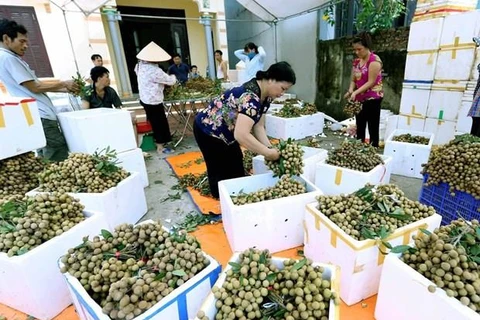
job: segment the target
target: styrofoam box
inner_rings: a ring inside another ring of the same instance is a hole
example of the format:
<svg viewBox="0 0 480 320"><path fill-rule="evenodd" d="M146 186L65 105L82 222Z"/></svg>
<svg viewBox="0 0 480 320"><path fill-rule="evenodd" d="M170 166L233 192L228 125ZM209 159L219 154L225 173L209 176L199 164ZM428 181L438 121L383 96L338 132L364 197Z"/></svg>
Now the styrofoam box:
<svg viewBox="0 0 480 320"><path fill-rule="evenodd" d="M469 48L463 48L455 50L451 48L442 50L442 48L438 55L436 68L434 80L438 80L459 80L458 81L469 80L470 76L470 71L472 67L474 61L475 53L475 47Z"/></svg>
<svg viewBox="0 0 480 320"><path fill-rule="evenodd" d="M397 127L398 129L402 129L416 131L422 131L424 130L425 122L425 118L421 117L412 116L406 115L399 115L398 118L398 122Z"/></svg>
<svg viewBox="0 0 480 320"><path fill-rule="evenodd" d="M314 201L317 196L322 195L321 191L303 177L294 177L299 181L306 184L307 193L298 195L243 205L234 205L230 195L242 192L246 193L253 192L273 186L278 181L279 177L273 177L273 172L264 174L220 181L219 188L221 209L224 229L232 251L241 251L251 248L269 249L272 253L296 247L303 244L302 214L306 204Z"/></svg>
<svg viewBox="0 0 480 320"><path fill-rule="evenodd" d="M419 178L423 178L422 172L422 163L427 163L434 140L434 135L431 133L410 131L397 129L392 134L387 140L385 144L384 155L392 157L392 174L395 174L410 177ZM393 141L393 138L403 134L410 134L414 136L419 136L429 138L429 144L425 145Z"/></svg>
<svg viewBox="0 0 480 320"><path fill-rule="evenodd" d="M458 44L473 44L472 38L478 36L480 33L480 10L474 10L472 11L466 12L454 15L446 16L443 26L440 44L440 46L453 45L455 42L455 40L458 36ZM458 26L462 26L462 28L458 28Z"/></svg>
<svg viewBox="0 0 480 320"><path fill-rule="evenodd" d="M400 114L413 115L422 117L426 117L428 105L430 97L431 84L419 83L404 83L401 97L400 108Z"/></svg>
<svg viewBox="0 0 480 320"><path fill-rule="evenodd" d="M62 113L58 115L59 122L64 133L70 152L78 152L91 154L95 152L109 147L118 153L135 149L137 148L131 117L129 112L124 110L105 108L97 108L72 112Z"/></svg>
<svg viewBox="0 0 480 320"><path fill-rule="evenodd" d="M8 257L6 253L0 253L0 303L18 310L36 318L44 320L51 319L72 303L67 287L57 266L58 259L70 249L81 243L83 237L98 235L102 229L109 229L103 213L85 211L84 213L87 219L60 235L55 237L21 256Z"/></svg>
<svg viewBox="0 0 480 320"><path fill-rule="evenodd" d="M381 274L383 261L385 257L379 250L376 240L371 239L359 241L354 239L348 235L316 208L317 202L306 205L305 220L305 243L304 252L306 257L315 261L337 265L341 270L341 282L340 296L347 305L352 305L377 293ZM395 230L385 241L389 242L392 246L405 245L413 243L411 236L418 233L420 228L431 231L440 226L441 216L435 213L434 215ZM381 248L384 252L389 249Z"/></svg>
<svg viewBox="0 0 480 320"><path fill-rule="evenodd" d="M271 103L269 108L267 112L267 114L273 114L278 112L283 108L284 104L275 103Z"/></svg>
<svg viewBox="0 0 480 320"><path fill-rule="evenodd" d="M397 115L392 115L394 116L389 116L386 121L385 137L387 137L387 138L397 129L399 116Z"/></svg>
<svg viewBox="0 0 480 320"><path fill-rule="evenodd" d="M427 113L427 117L440 119L452 121L456 121L461 104L463 93L464 92L454 91L432 90L430 96Z"/></svg>
<svg viewBox="0 0 480 320"><path fill-rule="evenodd" d="M423 53L407 54L406 65L405 70L405 74L404 78L411 81L415 80L420 81L433 81L437 64L438 52L433 51L429 53Z"/></svg>
<svg viewBox="0 0 480 320"><path fill-rule="evenodd" d="M321 161L327 158L328 154L327 150L302 146L302 148L304 151L303 160L304 164L303 171L303 175L309 181L313 183L315 178L316 164ZM271 172L265 164L264 158L261 154L253 158L253 174L263 174L269 172Z"/></svg>
<svg viewBox="0 0 480 320"><path fill-rule="evenodd" d="M221 271L221 265L210 256L204 253L210 264L196 275L181 286L177 288L147 311L140 315L134 318L134 320L160 319L171 320L185 320L194 318L203 301L208 295L217 279ZM110 317L102 312L102 308L91 298L77 279L68 273L64 276L77 313L81 320L110 320Z"/></svg>
<svg viewBox="0 0 480 320"><path fill-rule="evenodd" d="M446 144L454 138L455 132L456 122L452 121L441 120L430 118L425 119L425 126L423 131L435 134L434 145L441 145Z"/></svg>
<svg viewBox="0 0 480 320"><path fill-rule="evenodd" d="M4 97L0 102L0 160L32 151L46 146L46 141L36 101L35 99L27 98Z"/></svg>
<svg viewBox="0 0 480 320"><path fill-rule="evenodd" d="M444 19L445 18L438 18L425 21L413 22L410 26L410 30L407 51L416 51L438 49L440 45L440 41Z"/></svg>
<svg viewBox="0 0 480 320"><path fill-rule="evenodd" d="M316 266L323 267L324 271L322 274L324 279L330 281L331 285L331 291L338 294L340 290L340 284L339 280L340 276L340 271L338 267L332 265L317 263L315 262L311 265ZM215 306L216 300L214 295L211 291L201 306L199 311L203 311L208 318L214 320L218 310ZM330 300L329 305L329 320L336 320L340 319L340 306L335 304L333 300ZM226 280L226 273L232 268L229 263L223 272L222 272L214 286L221 288ZM271 261L278 269L282 270L284 267L283 262L290 259L282 258L272 257ZM235 253L229 261L237 264L240 260L239 253ZM200 320L197 316L194 320Z"/></svg>
<svg viewBox="0 0 480 320"><path fill-rule="evenodd" d="M375 319L380 320L421 320L425 319L446 320L480 320L480 315L466 306L462 305L460 301L452 297L448 297L443 289L437 288L434 293L428 292L428 286L435 284L403 262L396 255L389 255L385 260L381 277L377 299L375 313Z"/></svg>
<svg viewBox="0 0 480 320"><path fill-rule="evenodd" d="M119 166L123 168L127 171L131 173L138 172L141 178L143 186L146 187L149 185L148 175L147 172L146 165L142 149L138 148L133 150L120 153L117 154L117 158L119 161Z"/></svg>
<svg viewBox="0 0 480 320"><path fill-rule="evenodd" d="M266 114L266 130L268 136L279 139L286 139L290 138L295 139L302 139L306 137L314 136L323 133L324 123L324 114L320 112L312 115L307 115L295 118L283 118L270 114Z"/></svg>
<svg viewBox="0 0 480 320"><path fill-rule="evenodd" d="M105 213L104 214L110 228L113 229L119 225L125 223L133 224L139 221L147 211L147 204L144 190L142 180L139 173L134 173L122 181L115 187L109 189L102 193L68 193L72 196L79 199L87 211L88 210ZM38 188L27 193L27 195L34 195L39 193Z"/></svg>
<svg viewBox="0 0 480 320"><path fill-rule="evenodd" d="M368 183L376 185L381 184L388 184L390 180L392 157L382 155L381 157L384 163L377 166L369 172L362 172L349 169L328 164L325 161L317 163L316 167L315 184L325 195L335 195L352 193L363 187Z"/></svg>
<svg viewBox="0 0 480 320"><path fill-rule="evenodd" d="M285 93L280 97L274 99L277 101L284 101L290 99L296 99L296 94L289 93Z"/></svg>
<svg viewBox="0 0 480 320"><path fill-rule="evenodd" d="M470 133L472 124L472 118L468 116L468 113L471 107L472 103L470 102L462 102L458 117L456 124L456 131L466 133Z"/></svg>

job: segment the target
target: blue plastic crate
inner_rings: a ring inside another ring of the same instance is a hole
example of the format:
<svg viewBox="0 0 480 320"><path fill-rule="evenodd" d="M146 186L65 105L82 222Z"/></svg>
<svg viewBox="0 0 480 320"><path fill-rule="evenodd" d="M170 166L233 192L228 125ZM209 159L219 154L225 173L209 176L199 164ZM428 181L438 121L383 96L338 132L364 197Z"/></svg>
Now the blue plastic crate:
<svg viewBox="0 0 480 320"><path fill-rule="evenodd" d="M467 220L477 219L480 220L480 213L478 209L480 206L480 200L476 200L473 196L464 192L455 191L455 196L452 196L449 191L449 185L446 183L442 183L438 185L423 186L421 190L419 201L423 204L433 206L442 217L442 225L448 224L452 221L462 217ZM424 175L423 183L427 182L428 175Z"/></svg>

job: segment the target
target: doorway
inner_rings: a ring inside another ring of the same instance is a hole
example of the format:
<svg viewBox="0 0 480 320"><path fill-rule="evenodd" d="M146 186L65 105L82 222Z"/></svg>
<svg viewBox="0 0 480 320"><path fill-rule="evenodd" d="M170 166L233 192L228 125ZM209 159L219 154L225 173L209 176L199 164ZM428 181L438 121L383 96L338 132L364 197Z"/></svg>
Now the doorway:
<svg viewBox="0 0 480 320"><path fill-rule="evenodd" d="M128 70L133 93L138 93L138 85L134 69L137 62L136 56L141 49L153 41L171 55L178 52L182 57L183 62L190 65L190 55L187 29L185 20L163 19L159 19L140 17L128 17L122 16L122 19L119 23ZM124 6L117 7L121 14L170 17L181 18L185 18L185 10L148 8ZM160 67L166 72L172 60L159 63Z"/></svg>

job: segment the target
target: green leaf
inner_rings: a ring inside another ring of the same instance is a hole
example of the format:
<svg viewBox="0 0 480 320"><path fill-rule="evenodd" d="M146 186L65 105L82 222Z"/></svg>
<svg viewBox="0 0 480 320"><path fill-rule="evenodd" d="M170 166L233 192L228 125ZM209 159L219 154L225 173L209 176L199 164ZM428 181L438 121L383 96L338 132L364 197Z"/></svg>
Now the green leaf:
<svg viewBox="0 0 480 320"><path fill-rule="evenodd" d="M243 286L243 282L245 278L244 277L243 275L240 275L239 280L241 285Z"/></svg>
<svg viewBox="0 0 480 320"><path fill-rule="evenodd" d="M20 256L21 255L22 255L28 252L28 249L26 248L23 248L19 249L16 253L16 255Z"/></svg>
<svg viewBox="0 0 480 320"><path fill-rule="evenodd" d="M393 253L403 253L409 250L410 248L411 250L411 247L407 245L398 245L400 246L396 246L392 248L390 252Z"/></svg>
<svg viewBox="0 0 480 320"><path fill-rule="evenodd" d="M377 205L381 211L383 213L387 213L387 211L384 205L382 204L384 203L378 202Z"/></svg>
<svg viewBox="0 0 480 320"><path fill-rule="evenodd" d="M426 235L431 235L432 234L429 230L422 228L419 229L419 230Z"/></svg>
<svg viewBox="0 0 480 320"><path fill-rule="evenodd" d="M472 261L473 261L477 263L480 263L480 257L473 256L471 257Z"/></svg>
<svg viewBox="0 0 480 320"><path fill-rule="evenodd" d="M476 231L477 238L480 238L480 227L478 227L477 226Z"/></svg>
<svg viewBox="0 0 480 320"><path fill-rule="evenodd" d="M411 216L406 214L390 214L388 215L398 220L407 221L411 219Z"/></svg>
<svg viewBox="0 0 480 320"><path fill-rule="evenodd" d="M259 263L261 264L265 264L267 261L265 253L261 253L260 256Z"/></svg>
<svg viewBox="0 0 480 320"><path fill-rule="evenodd" d="M270 282L271 281L275 280L277 276L278 273L273 273L269 274L266 278L266 280Z"/></svg>
<svg viewBox="0 0 480 320"><path fill-rule="evenodd" d="M380 231L379 230L379 235L380 239L384 239L388 237L390 234L391 233L387 231L386 227L382 225Z"/></svg>
<svg viewBox="0 0 480 320"><path fill-rule="evenodd" d="M392 245L388 242L384 241L382 241L382 243L386 248L391 249L392 249Z"/></svg>
<svg viewBox="0 0 480 320"><path fill-rule="evenodd" d="M104 166L104 162L99 162L96 166L95 168L100 171Z"/></svg>
<svg viewBox="0 0 480 320"><path fill-rule="evenodd" d="M183 270L175 270L171 273L174 275L180 277L186 276L187 275L185 271Z"/></svg>
<svg viewBox="0 0 480 320"><path fill-rule="evenodd" d="M161 272L157 274L154 279L155 281L159 281L163 279L166 275L166 272Z"/></svg>
<svg viewBox="0 0 480 320"><path fill-rule="evenodd" d="M232 262L227 263L231 266L232 266L233 271L236 272L237 272L241 269L242 265L238 263Z"/></svg>
<svg viewBox="0 0 480 320"><path fill-rule="evenodd" d="M366 228L362 228L361 233L362 236L367 239L376 239L377 236L375 232L371 230Z"/></svg>
<svg viewBox="0 0 480 320"><path fill-rule="evenodd" d="M108 230L102 229L101 231L101 235L103 236L105 240L107 240L113 237L113 236Z"/></svg>
<svg viewBox="0 0 480 320"><path fill-rule="evenodd" d="M294 264L292 268L294 270L298 270L302 268L307 263L307 259L305 258L301 260Z"/></svg>

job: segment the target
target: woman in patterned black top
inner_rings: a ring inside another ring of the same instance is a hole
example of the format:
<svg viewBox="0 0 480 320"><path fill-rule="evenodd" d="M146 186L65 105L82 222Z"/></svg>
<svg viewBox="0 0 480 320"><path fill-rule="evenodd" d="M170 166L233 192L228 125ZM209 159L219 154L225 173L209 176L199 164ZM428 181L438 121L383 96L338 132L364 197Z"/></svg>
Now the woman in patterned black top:
<svg viewBox="0 0 480 320"><path fill-rule="evenodd" d="M205 160L211 192L215 198L219 198L218 181L244 176L243 155L240 145L255 153L262 155L268 160L276 160L280 157L277 150L271 148L271 144L266 134L265 125L265 115L273 98L279 97L296 82L295 72L287 62L280 62L272 65L267 71L258 71L256 77L240 86L227 90L219 97L213 100L208 107L197 115L194 125L194 135Z"/></svg>

